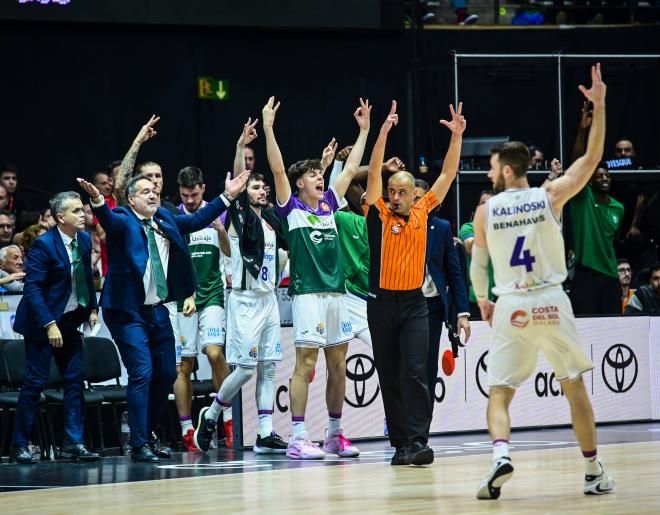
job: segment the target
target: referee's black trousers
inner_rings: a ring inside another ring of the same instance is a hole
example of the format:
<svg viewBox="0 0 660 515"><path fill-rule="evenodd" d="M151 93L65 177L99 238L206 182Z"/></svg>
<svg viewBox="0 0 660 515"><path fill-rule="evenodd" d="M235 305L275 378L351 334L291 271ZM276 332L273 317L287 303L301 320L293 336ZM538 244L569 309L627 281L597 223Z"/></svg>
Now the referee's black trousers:
<svg viewBox="0 0 660 515"><path fill-rule="evenodd" d="M395 447L406 446L416 441L427 444L432 414L429 399L426 369L429 333L427 304L421 290L390 292L381 290L375 299L370 293L367 306L368 323L372 338L373 352L381 389L391 445Z"/></svg>

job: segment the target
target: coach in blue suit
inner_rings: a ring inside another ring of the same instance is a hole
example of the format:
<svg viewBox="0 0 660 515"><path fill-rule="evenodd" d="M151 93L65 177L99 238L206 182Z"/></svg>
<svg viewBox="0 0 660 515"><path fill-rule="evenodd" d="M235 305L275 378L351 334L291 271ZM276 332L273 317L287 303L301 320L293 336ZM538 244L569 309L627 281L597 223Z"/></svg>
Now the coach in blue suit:
<svg viewBox="0 0 660 515"><path fill-rule="evenodd" d="M129 422L133 462L158 462L160 457L169 457L169 451L160 447L154 431L176 378L174 337L167 309L162 303L189 298L196 290L196 278L184 235L205 228L224 211L233 197L237 196L245 185L249 173L245 172L231 181L227 175L224 193L194 214L175 216L165 209L157 207L157 197L154 184L145 176L139 175L131 179L126 187L127 206L110 210L95 186L79 178L80 186L91 196L93 210L106 233L109 266L101 297L104 319L119 350L129 375L127 394Z"/></svg>
<svg viewBox="0 0 660 515"><path fill-rule="evenodd" d="M50 210L58 225L34 241L27 261L24 291L16 313L13 329L25 337L26 366L24 382L19 395L9 459L21 463L36 463L37 459L27 448L40 396L47 382L52 356L64 380L63 410L66 438L62 450L62 456L85 461L95 461L100 459L99 455L86 450L83 443L82 388L84 373L81 335L77 329L84 321L93 325L98 322L96 297L92 277L90 236L84 232L85 216L80 196L74 192L63 192L55 195L50 202Z"/></svg>
<svg viewBox="0 0 660 515"><path fill-rule="evenodd" d="M426 298L429 314L429 340L427 366L428 389L432 406L435 402L435 390L437 378L439 357L439 346L442 329L442 324L447 322L449 317L449 306L448 291L451 295L457 314L457 332L464 331L466 341L470 338L471 331L469 320L469 304L465 285L449 222L437 217L429 217L427 228L426 264L425 279L423 285L423 292ZM416 183L416 196L420 198L428 189L428 183L419 179Z"/></svg>

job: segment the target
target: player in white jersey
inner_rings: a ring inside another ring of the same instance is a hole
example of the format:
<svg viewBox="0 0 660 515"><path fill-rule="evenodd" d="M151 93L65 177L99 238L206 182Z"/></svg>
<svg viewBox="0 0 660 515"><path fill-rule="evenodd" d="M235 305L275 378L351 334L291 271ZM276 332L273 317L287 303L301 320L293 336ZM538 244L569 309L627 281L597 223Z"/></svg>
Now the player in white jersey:
<svg viewBox="0 0 660 515"><path fill-rule="evenodd" d="M516 390L535 370L539 349L554 369L571 409L573 427L585 461L584 494L598 495L614 491L614 482L606 473L597 455L595 422L590 400L581 375L594 366L581 347L570 302L561 287L566 275L563 240L559 216L566 202L584 187L602 157L605 131L605 85L602 81L599 63L591 68L592 89L580 86L580 90L593 105L593 120L585 155L576 160L564 176L537 188L530 188L526 176L530 157L529 149L521 142L510 142L493 151L489 176L498 194L477 209L474 222L475 239L472 251L471 278L483 319L494 327L488 362L489 401L487 412L488 425L493 444L493 460L490 470L478 487L477 497L481 499L498 499L502 485L512 476L513 467L509 453L510 422L507 410ZM488 300L488 268L489 254L494 268L496 304Z"/></svg>
<svg viewBox="0 0 660 515"><path fill-rule="evenodd" d="M275 291L278 275L278 253L276 232L268 219L273 223L276 215L265 211L267 204L264 176L252 173L247 183L247 191L242 193L229 207L229 238L231 246L232 293L228 298L227 341L226 348L228 364L237 366L225 380L219 390L211 407L202 409L199 416L199 423L194 435L196 445L204 452L208 450L220 413L230 410L232 399L257 371L256 399L259 421L259 430L253 450L257 453L285 453L288 445L273 429L272 419L274 396L275 364L282 359L280 336L280 319ZM244 161L244 147L257 136L254 126L249 119L238 142L235 164L241 171Z"/></svg>

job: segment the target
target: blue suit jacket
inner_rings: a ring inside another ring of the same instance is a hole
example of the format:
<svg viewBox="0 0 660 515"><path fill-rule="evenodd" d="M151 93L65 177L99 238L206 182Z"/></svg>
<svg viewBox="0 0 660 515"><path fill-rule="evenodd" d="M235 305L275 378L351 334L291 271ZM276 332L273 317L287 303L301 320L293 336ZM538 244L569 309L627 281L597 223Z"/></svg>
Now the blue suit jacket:
<svg viewBox="0 0 660 515"><path fill-rule="evenodd" d="M111 211L106 204L92 208L105 232L108 252L108 270L105 280L101 298L101 307L112 309L134 309L144 305L145 297L143 278L149 256L147 237L141 221L129 207L117 207ZM159 228L169 239L169 258L167 275L168 295L166 301L181 300L191 296L197 290L197 282L188 247L183 235L205 228L225 210L226 206L220 198L217 198L193 214L175 216L162 207L158 208L153 218Z"/></svg>
<svg viewBox="0 0 660 515"><path fill-rule="evenodd" d="M443 305L444 321L448 321L448 306L447 285L458 313L469 312L468 298L460 264L453 239L449 222L433 216L428 222L427 231L427 238L426 261L429 272L440 295Z"/></svg>
<svg viewBox="0 0 660 515"><path fill-rule="evenodd" d="M56 226L36 239L27 257L25 271L26 275L22 299L18 306L13 327L15 331L27 338L38 340L48 340L47 333L43 326L54 320L59 324L72 290L71 277L71 264L61 236ZM91 238L86 232L79 232L77 237L84 267L86 272L90 303L86 309L80 311L80 320L76 322L76 326L88 320L91 310L98 307L93 283L91 261Z"/></svg>

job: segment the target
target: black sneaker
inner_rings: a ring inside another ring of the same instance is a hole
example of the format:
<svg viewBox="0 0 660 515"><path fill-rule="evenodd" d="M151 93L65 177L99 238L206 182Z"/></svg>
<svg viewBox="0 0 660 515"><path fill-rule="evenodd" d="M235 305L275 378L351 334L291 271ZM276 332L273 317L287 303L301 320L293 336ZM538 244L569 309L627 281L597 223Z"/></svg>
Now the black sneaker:
<svg viewBox="0 0 660 515"><path fill-rule="evenodd" d="M432 449L427 445L423 443L416 441L409 447L408 452L408 459L411 464L419 466L423 465L427 465L433 463L434 459L434 454Z"/></svg>
<svg viewBox="0 0 660 515"><path fill-rule="evenodd" d="M39 459L38 457L31 453L27 446L16 445L12 444L10 448L9 457L9 463L28 464L34 464L38 463Z"/></svg>
<svg viewBox="0 0 660 515"><path fill-rule="evenodd" d="M205 414L209 407L205 407L200 410L198 421L198 425L194 433L194 442L198 449L205 453L208 452L212 440L217 427L217 421L206 419Z"/></svg>
<svg viewBox="0 0 660 515"><path fill-rule="evenodd" d="M286 453L288 445L280 436L273 431L269 436L262 438L258 434L256 442L253 447L253 451L257 454L282 454Z"/></svg>
<svg viewBox="0 0 660 515"><path fill-rule="evenodd" d="M490 469L488 473L484 478L479 485L477 495L477 499L498 499L501 493L501 488L503 484L511 478L514 470L510 457L503 457L493 461Z"/></svg>
<svg viewBox="0 0 660 515"><path fill-rule="evenodd" d="M407 451L406 447L396 447L395 452L391 460L391 465L393 466L406 465L411 464L408 458Z"/></svg>
<svg viewBox="0 0 660 515"><path fill-rule="evenodd" d="M152 432L148 441L148 445L153 453L160 458L164 458L167 459L171 458L172 453L172 449L162 444L159 439L155 432Z"/></svg>

